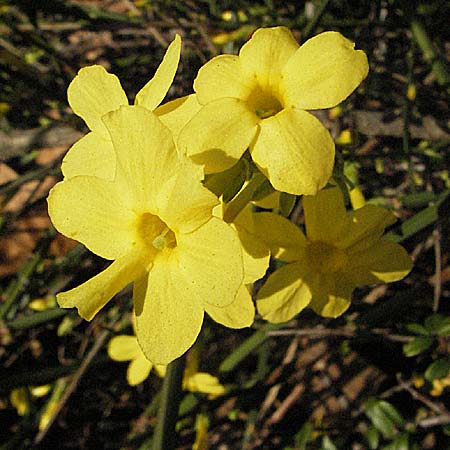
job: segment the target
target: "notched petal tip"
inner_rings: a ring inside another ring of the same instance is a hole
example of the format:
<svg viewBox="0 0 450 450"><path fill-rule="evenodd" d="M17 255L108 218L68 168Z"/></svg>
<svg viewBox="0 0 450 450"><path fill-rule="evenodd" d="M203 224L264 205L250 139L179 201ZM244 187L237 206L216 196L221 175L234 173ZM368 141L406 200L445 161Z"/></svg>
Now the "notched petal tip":
<svg viewBox="0 0 450 450"><path fill-rule="evenodd" d="M101 121L101 117L105 114L118 108L122 105L128 104L128 100L119 80L114 74L110 74L101 65L95 65L80 69L77 76L73 79L68 88L67 94L69 103L74 113L82 118L91 130L101 133L103 137L108 138L108 135Z"/></svg>

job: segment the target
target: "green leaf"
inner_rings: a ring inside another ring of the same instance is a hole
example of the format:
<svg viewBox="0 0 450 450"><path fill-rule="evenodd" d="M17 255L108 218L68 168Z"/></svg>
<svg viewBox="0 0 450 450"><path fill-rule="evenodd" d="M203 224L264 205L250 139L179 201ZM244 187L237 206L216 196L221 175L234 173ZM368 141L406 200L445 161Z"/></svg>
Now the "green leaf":
<svg viewBox="0 0 450 450"><path fill-rule="evenodd" d="M373 398L368 400L365 406L365 413L369 418L378 431L380 431L386 439L393 439L397 430L396 429L396 425L400 425L403 423L403 419L396 409L392 405L387 402L378 400Z"/></svg>
<svg viewBox="0 0 450 450"><path fill-rule="evenodd" d="M436 379L444 378L449 375L450 371L450 360L442 358L435 361L429 366L425 372L425 378L430 382Z"/></svg>
<svg viewBox="0 0 450 450"><path fill-rule="evenodd" d="M395 438L395 440L388 445L384 447L384 450L408 450L410 449L409 444L409 436L407 433L403 433L401 434Z"/></svg>
<svg viewBox="0 0 450 450"><path fill-rule="evenodd" d="M230 202L237 194L240 191L246 180L247 174L247 170L248 162L244 159L238 162L237 164L239 172L235 174L234 178L230 179L223 192L223 201L226 203Z"/></svg>
<svg viewBox="0 0 450 450"><path fill-rule="evenodd" d="M406 325L406 328L409 332L414 333L419 335L428 336L430 335L429 331L422 325L418 323L410 323Z"/></svg>
<svg viewBox="0 0 450 450"><path fill-rule="evenodd" d="M280 212L284 217L288 217L295 205L296 199L296 195L291 194L283 192L280 193L279 204Z"/></svg>
<svg viewBox="0 0 450 450"><path fill-rule="evenodd" d="M328 436L324 436L322 440L321 446L321 450L337 450L337 448L335 445Z"/></svg>
<svg viewBox="0 0 450 450"><path fill-rule="evenodd" d="M439 314L434 314L426 318L425 322L425 326L430 333L443 337L450 335L450 317L446 317Z"/></svg>
<svg viewBox="0 0 450 450"><path fill-rule="evenodd" d="M404 420L403 418L396 408L391 404L385 401L380 401L378 405L380 408L393 423L400 426L404 424Z"/></svg>
<svg viewBox="0 0 450 450"><path fill-rule="evenodd" d="M243 175L241 174L246 174L248 163L241 158L235 165L228 169L222 172L209 175L205 177L204 185L217 196L219 197L228 189L231 193L231 189L230 185L234 182L235 179L241 179ZM235 185L239 184L236 181ZM230 193L226 194L230 196ZM239 192L240 186L238 190Z"/></svg>
<svg viewBox="0 0 450 450"><path fill-rule="evenodd" d="M379 433L375 427L374 426L370 426L364 434L365 439L366 438L370 448L372 450L379 448Z"/></svg>
<svg viewBox="0 0 450 450"><path fill-rule="evenodd" d="M305 422L307 423L304 423L299 432L295 435L295 439L296 447L300 450L306 450L307 443L311 441L312 439L312 434L314 429L312 424L309 422Z"/></svg>
<svg viewBox="0 0 450 450"><path fill-rule="evenodd" d="M254 191L252 198L252 201L258 201L263 199L273 193L275 190L267 179Z"/></svg>
<svg viewBox="0 0 450 450"><path fill-rule="evenodd" d="M430 347L434 341L433 337L418 336L414 338L409 342L403 346L403 351L406 356L409 357L415 356L419 354Z"/></svg>
<svg viewBox="0 0 450 450"><path fill-rule="evenodd" d="M437 327L441 324L444 319L443 315L437 314L432 314L426 318L424 324L427 330L431 333L435 333Z"/></svg>

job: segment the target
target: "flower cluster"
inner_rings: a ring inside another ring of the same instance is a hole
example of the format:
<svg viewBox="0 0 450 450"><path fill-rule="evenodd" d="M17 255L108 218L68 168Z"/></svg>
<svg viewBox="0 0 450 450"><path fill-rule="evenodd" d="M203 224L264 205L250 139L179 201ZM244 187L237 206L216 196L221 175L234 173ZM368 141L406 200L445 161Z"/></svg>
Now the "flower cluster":
<svg viewBox="0 0 450 450"><path fill-rule="evenodd" d="M48 200L49 214L56 229L112 263L102 272L78 286L56 296L61 308L76 307L81 316L89 321L120 291L132 282L137 338L123 336L109 346L112 358L130 360L129 382L134 385L147 376L152 366L166 365L192 347L201 329L205 312L217 322L232 328L248 327L254 322L253 283L266 275L270 256L288 263L269 276L257 295L257 310L264 319L274 322L288 321L308 305L324 317L337 317L347 309L355 286L402 279L409 271L412 262L402 247L383 238L384 228L392 223L395 217L386 210L369 205L347 213L340 189L329 184L334 164L334 142L328 130L308 111L333 107L349 96L369 73L366 55L338 32L323 32L300 46L286 27L258 29L237 55L221 55L210 60L200 70L194 84L195 93L161 105L173 81L180 60L181 38L176 35L153 78L138 93L131 107L118 79L99 65L81 69L68 88L68 99L73 111L83 119L91 131L71 147L62 164L64 179L51 190ZM306 237L298 226L274 212L256 212L249 202L264 195L264 186L283 193L303 196ZM232 204L217 198L228 188ZM258 186L251 185L254 179L263 180Z"/></svg>

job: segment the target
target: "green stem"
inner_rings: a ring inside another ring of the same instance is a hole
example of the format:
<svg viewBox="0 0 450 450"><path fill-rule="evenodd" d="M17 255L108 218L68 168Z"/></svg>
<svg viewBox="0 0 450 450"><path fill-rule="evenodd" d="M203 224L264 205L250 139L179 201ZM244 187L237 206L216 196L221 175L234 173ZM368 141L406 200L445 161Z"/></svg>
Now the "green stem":
<svg viewBox="0 0 450 450"><path fill-rule="evenodd" d="M314 15L304 28L302 32L302 40L303 42L310 38L320 21L327 7L330 0L323 0L322 2L317 8Z"/></svg>
<svg viewBox="0 0 450 450"><path fill-rule="evenodd" d="M254 194L261 185L266 181L266 177L260 173L256 173L245 188L229 203L223 217L225 222L232 223L239 214L252 199Z"/></svg>
<svg viewBox="0 0 450 450"><path fill-rule="evenodd" d="M410 22L411 30L414 38L421 50L425 61L431 65L431 69L435 76L438 83L445 88L450 94L449 82L450 84L450 77L444 64L438 57L433 47L433 45L429 37L423 24L415 17L413 17Z"/></svg>
<svg viewBox="0 0 450 450"><path fill-rule="evenodd" d="M153 450L172 450L176 448L176 434L175 429L178 416L179 406L182 399L182 383L185 364L185 355L173 361L168 365L161 393L161 400L158 412L157 421L153 441Z"/></svg>
<svg viewBox="0 0 450 450"><path fill-rule="evenodd" d="M59 308L53 308L38 312L15 319L8 322L7 323L8 328L16 330L22 330L34 327L47 322L55 319L67 314L67 310Z"/></svg>

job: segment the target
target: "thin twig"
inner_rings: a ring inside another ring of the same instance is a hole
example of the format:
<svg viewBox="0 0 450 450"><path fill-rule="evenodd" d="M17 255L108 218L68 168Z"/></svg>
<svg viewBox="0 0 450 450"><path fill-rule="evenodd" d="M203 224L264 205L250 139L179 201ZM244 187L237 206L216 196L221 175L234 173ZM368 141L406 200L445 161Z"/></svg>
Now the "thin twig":
<svg viewBox="0 0 450 450"><path fill-rule="evenodd" d="M66 389L60 401L44 429L39 432L34 440L34 444L37 445L43 440L64 406L76 388L79 382L95 356L101 349L105 342L111 334L111 330L103 330L97 338L95 343L83 361L78 369L74 374L69 385Z"/></svg>
<svg viewBox="0 0 450 450"><path fill-rule="evenodd" d="M442 279L441 281L442 267L441 242L441 235L439 225L438 223L433 232L434 243L435 261L434 291L433 310L436 314L437 310L438 312L441 293L442 285L441 287Z"/></svg>
<svg viewBox="0 0 450 450"><path fill-rule="evenodd" d="M419 401L425 405L430 409L436 413L440 415L444 416L450 419L450 412L446 410L443 406L438 405L429 398L419 392L412 387L411 384L399 378L399 386L405 390L409 392L414 399Z"/></svg>
<svg viewBox="0 0 450 450"><path fill-rule="evenodd" d="M406 343L412 340L410 336L399 335L390 333L388 329L381 329L363 330L363 332L344 328L336 329L310 328L308 329L302 329L298 330L294 329L269 331L267 334L270 336L289 336L293 335L298 336L307 336L311 338L337 337L352 338L358 337L367 332L376 335L382 336L391 341L395 342Z"/></svg>

